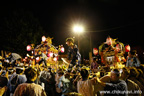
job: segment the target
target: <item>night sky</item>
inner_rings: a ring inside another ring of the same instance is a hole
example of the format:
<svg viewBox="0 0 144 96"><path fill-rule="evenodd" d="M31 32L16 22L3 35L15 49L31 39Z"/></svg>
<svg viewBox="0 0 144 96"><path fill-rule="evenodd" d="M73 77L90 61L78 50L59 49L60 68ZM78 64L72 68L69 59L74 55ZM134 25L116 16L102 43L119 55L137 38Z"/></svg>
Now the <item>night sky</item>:
<svg viewBox="0 0 144 96"><path fill-rule="evenodd" d="M23 10L31 12L34 16L36 18L39 20L41 25L45 31L45 35L46 37L51 36L49 37L54 37L53 42L54 45L58 45L63 44L65 47L65 39L68 37L76 37L75 41L76 44L77 42L77 35L72 32L72 28L73 24L79 23L83 25L85 29L86 32L80 35L80 41L81 53L87 53L90 47L89 46L90 35L91 35L92 41L92 47L94 47L98 48L98 46L104 42L105 42L106 38L109 36L113 38L118 38L119 41L125 43L123 44L128 44L132 47L138 47L143 50L144 50L144 40L143 35L144 29L144 17L143 13L144 7L142 1L138 0L133 1L129 0L48 0L47 2L39 1L29 2L23 1L13 2L9 2L1 3L0 5L1 19L3 19L3 17L7 16L9 12L16 10L23 9Z"/></svg>

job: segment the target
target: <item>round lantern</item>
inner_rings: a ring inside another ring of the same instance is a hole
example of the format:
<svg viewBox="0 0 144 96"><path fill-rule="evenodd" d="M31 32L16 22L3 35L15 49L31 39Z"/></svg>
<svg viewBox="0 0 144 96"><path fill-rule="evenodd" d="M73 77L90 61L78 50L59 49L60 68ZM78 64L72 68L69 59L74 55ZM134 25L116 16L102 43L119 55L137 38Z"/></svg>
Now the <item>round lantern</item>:
<svg viewBox="0 0 144 96"><path fill-rule="evenodd" d="M98 55L98 49L97 48L93 48L93 53L94 55Z"/></svg>
<svg viewBox="0 0 144 96"><path fill-rule="evenodd" d="M53 60L56 61L57 61L57 57L54 57Z"/></svg>
<svg viewBox="0 0 144 96"><path fill-rule="evenodd" d="M36 61L39 62L40 58L41 57L36 57Z"/></svg>
<svg viewBox="0 0 144 96"><path fill-rule="evenodd" d="M42 41L45 42L46 41L46 37L44 36L42 36Z"/></svg>
<svg viewBox="0 0 144 96"><path fill-rule="evenodd" d="M64 53L65 49L64 51L64 47L61 47L61 52Z"/></svg>
<svg viewBox="0 0 144 96"><path fill-rule="evenodd" d="M31 51L31 46L29 44L26 49L28 50L26 51Z"/></svg>
<svg viewBox="0 0 144 96"><path fill-rule="evenodd" d="M48 55L48 57L53 57L53 53L51 52L49 52Z"/></svg>
<svg viewBox="0 0 144 96"><path fill-rule="evenodd" d="M125 46L125 51L128 52L130 51L130 46L128 45Z"/></svg>

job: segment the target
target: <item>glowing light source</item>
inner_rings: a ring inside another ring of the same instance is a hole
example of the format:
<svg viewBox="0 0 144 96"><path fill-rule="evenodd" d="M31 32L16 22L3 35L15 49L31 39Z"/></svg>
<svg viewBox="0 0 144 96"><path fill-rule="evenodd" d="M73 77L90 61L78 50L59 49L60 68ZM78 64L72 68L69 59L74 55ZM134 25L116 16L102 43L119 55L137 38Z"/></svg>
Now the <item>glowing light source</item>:
<svg viewBox="0 0 144 96"><path fill-rule="evenodd" d="M36 58L37 63L40 59L40 57L36 57Z"/></svg>
<svg viewBox="0 0 144 96"><path fill-rule="evenodd" d="M31 51L31 46L29 44L26 49L28 50L26 51Z"/></svg>
<svg viewBox="0 0 144 96"><path fill-rule="evenodd" d="M28 57L25 57L25 59L28 59Z"/></svg>
<svg viewBox="0 0 144 96"><path fill-rule="evenodd" d="M98 55L98 49L97 48L93 48L93 53L94 55Z"/></svg>
<svg viewBox="0 0 144 96"><path fill-rule="evenodd" d="M84 32L84 28L82 26L78 25L77 25L73 27L73 31L76 32L80 33Z"/></svg>
<svg viewBox="0 0 144 96"><path fill-rule="evenodd" d="M45 42L46 41L46 37L44 36L42 36L42 41Z"/></svg>
<svg viewBox="0 0 144 96"><path fill-rule="evenodd" d="M28 54L25 55L28 57L30 57L30 55Z"/></svg>
<svg viewBox="0 0 144 96"><path fill-rule="evenodd" d="M53 60L56 61L57 61L57 57L54 57Z"/></svg>
<svg viewBox="0 0 144 96"><path fill-rule="evenodd" d="M53 53L51 51L48 55L48 57L53 57Z"/></svg>
<svg viewBox="0 0 144 96"><path fill-rule="evenodd" d="M127 45L125 47L125 51L128 52L129 52L131 48L129 47L131 46Z"/></svg>
<svg viewBox="0 0 144 96"><path fill-rule="evenodd" d="M61 47L61 51L63 54L65 50L64 47Z"/></svg>

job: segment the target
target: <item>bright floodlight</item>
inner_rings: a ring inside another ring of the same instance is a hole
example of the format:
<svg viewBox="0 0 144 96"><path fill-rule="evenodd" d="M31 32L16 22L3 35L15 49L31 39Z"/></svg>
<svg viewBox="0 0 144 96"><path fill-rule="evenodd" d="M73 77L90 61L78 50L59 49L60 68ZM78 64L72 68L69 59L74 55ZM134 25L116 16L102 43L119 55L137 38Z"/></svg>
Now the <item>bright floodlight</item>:
<svg viewBox="0 0 144 96"><path fill-rule="evenodd" d="M85 29L81 26L74 26L73 31L75 32L82 33L84 30Z"/></svg>

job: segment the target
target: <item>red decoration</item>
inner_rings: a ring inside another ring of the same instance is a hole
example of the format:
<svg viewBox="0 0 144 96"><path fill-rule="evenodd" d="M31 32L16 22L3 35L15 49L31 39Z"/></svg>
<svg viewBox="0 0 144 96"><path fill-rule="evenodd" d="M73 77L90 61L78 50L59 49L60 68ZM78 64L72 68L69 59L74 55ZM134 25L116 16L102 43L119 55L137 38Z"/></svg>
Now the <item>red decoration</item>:
<svg viewBox="0 0 144 96"><path fill-rule="evenodd" d="M125 51L128 52L130 51L130 46L128 45L125 46Z"/></svg>
<svg viewBox="0 0 144 96"><path fill-rule="evenodd" d="M31 46L29 44L27 47L27 51L31 51Z"/></svg>
<svg viewBox="0 0 144 96"><path fill-rule="evenodd" d="M117 44L116 47L116 51L119 52L120 50L119 44Z"/></svg>
<svg viewBox="0 0 144 96"><path fill-rule="evenodd" d="M93 48L93 53L94 55L98 55L98 49L97 48Z"/></svg>
<svg viewBox="0 0 144 96"><path fill-rule="evenodd" d="M112 38L108 37L106 40L106 42L108 45L112 45Z"/></svg>
<svg viewBox="0 0 144 96"><path fill-rule="evenodd" d="M65 49L64 51L64 47L61 47L61 52L64 53Z"/></svg>
<svg viewBox="0 0 144 96"><path fill-rule="evenodd" d="M48 57L53 57L53 53L51 52L49 52L48 55Z"/></svg>

